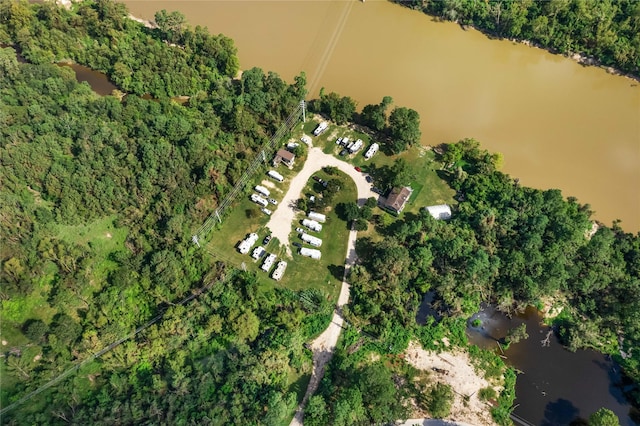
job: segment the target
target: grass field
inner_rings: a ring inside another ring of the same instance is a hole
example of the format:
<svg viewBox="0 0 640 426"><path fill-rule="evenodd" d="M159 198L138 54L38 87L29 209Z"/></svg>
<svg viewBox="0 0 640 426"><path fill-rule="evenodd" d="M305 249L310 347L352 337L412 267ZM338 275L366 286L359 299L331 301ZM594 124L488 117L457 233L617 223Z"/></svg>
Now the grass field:
<svg viewBox="0 0 640 426"><path fill-rule="evenodd" d="M256 261L248 254L241 254L236 247L250 232L258 233L259 239L255 246L262 245L262 241L269 232L266 227L269 217L261 212L258 206L244 196L225 219L218 229L212 232L209 243L206 245L207 251L215 257L239 267L243 264L247 270L257 272L261 286L278 286L296 291L315 288L325 293L332 302L336 302L340 290L342 273L346 255L348 230L345 222L339 219L331 206L326 213L328 219L320 233L311 233L324 240L321 249L322 257L319 261L298 255L296 247L292 247L293 259L287 258L285 247L276 239L271 240L265 247L268 253L277 254L278 259L288 261L287 269L282 279L278 283L260 268L263 259ZM339 202L355 201L357 196L355 185L350 179L341 173L333 177L342 179L341 188L332 204L334 207ZM305 217L302 211L291 226L290 242L302 242L295 231L295 227L301 227L300 221ZM270 188L271 195L279 201L285 189L285 184L276 184L276 189ZM303 196L318 195L314 187L314 181L310 180L303 190ZM323 171L316 174L323 179L330 178Z"/></svg>

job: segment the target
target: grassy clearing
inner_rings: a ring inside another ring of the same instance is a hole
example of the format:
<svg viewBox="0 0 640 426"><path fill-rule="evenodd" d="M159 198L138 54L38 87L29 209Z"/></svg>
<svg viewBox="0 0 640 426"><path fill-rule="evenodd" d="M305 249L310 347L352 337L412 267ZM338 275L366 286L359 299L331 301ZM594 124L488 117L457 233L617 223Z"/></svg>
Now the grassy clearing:
<svg viewBox="0 0 640 426"><path fill-rule="evenodd" d="M317 236L323 239L322 257L320 261L300 256L296 247L291 247L294 259L287 259L286 249L276 238L264 246L268 253L274 253L280 259L285 259L288 263L287 270L279 283L273 280L260 267L264 259L256 261L249 255L238 253L237 246L249 233L254 232L260 236L257 245L261 245L262 241L269 232L266 227L269 217L260 211L260 208L246 197L242 198L234 208L233 213L228 215L221 226L211 234L211 238L206 247L213 256L239 267L244 263L246 270L257 272L260 285L265 288L279 286L296 291L315 288L325 293L330 301L335 302L339 294L342 278L342 274L346 253L348 231L346 223L337 218L332 208L325 212L327 216L327 222ZM336 196L333 205L341 202L354 201L357 196L354 183L344 175L335 175L343 181L342 188ZM292 225L291 242L301 242L295 231L295 227L301 227L300 222L304 216L300 213ZM272 197L280 201L285 191L285 183L270 189ZM304 196L317 195L314 181L310 180L302 191ZM316 174L323 179L329 179L328 175L321 172ZM296 170L287 170L287 176L291 177ZM285 176L284 167L280 167L279 172ZM303 167L301 161L298 167Z"/></svg>

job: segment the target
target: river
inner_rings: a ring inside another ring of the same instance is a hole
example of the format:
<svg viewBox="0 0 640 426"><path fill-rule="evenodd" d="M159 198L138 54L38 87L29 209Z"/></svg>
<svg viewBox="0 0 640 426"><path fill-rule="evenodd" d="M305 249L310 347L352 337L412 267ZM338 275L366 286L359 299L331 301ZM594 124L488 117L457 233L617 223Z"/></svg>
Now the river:
<svg viewBox="0 0 640 426"><path fill-rule="evenodd" d="M383 1L178 1L174 2L131 0L125 2L134 15L152 20L156 10L180 10L192 25L206 25L212 33L224 33L235 40L242 68L258 67L274 71L289 80L301 71L306 71L311 96L316 96L321 87L354 98L360 106L379 102L385 94L392 96L396 104L416 109L422 118L423 144L437 144L474 136L489 150L503 152L505 159L504 171L520 179L522 184L538 188L560 188L565 196L573 196L583 203L589 203L595 212L594 217L608 225L615 219L622 219L621 227L630 233L640 230L640 95L638 83L594 67L584 67L569 59L520 44L490 39L475 30L464 31L457 24L440 22L429 16Z"/></svg>

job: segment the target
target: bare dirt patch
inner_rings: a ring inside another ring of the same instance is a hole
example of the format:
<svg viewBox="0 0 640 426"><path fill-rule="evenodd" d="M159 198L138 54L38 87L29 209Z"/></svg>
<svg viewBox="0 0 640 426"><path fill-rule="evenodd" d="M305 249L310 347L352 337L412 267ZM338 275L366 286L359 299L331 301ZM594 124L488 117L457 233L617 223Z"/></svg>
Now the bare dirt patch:
<svg viewBox="0 0 640 426"><path fill-rule="evenodd" d="M417 342L411 342L406 352L405 360L417 369L432 371L433 376L436 381L449 385L455 391L455 397L451 407L451 414L444 420L460 421L478 426L491 426L495 425L490 414L490 407L478 397L480 389L488 387L489 383L476 372L467 353L454 350L440 353L436 353L424 350Z"/></svg>

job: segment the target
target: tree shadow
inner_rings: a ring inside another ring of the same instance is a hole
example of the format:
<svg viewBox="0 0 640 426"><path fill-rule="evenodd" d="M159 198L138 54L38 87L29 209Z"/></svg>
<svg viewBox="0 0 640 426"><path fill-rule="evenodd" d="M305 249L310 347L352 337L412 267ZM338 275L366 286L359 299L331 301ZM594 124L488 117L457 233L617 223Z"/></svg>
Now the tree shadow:
<svg viewBox="0 0 640 426"><path fill-rule="evenodd" d="M328 265L328 269L332 276L339 280L341 282L343 281L344 277L345 269L344 265Z"/></svg>
<svg viewBox="0 0 640 426"><path fill-rule="evenodd" d="M541 423L541 426L552 426L569 425L578 418L578 414L579 410L575 407L571 401L561 398L549 403L545 406L544 418Z"/></svg>
<svg viewBox="0 0 640 426"><path fill-rule="evenodd" d="M623 384L621 368L612 360L601 361L596 359L592 361L596 366L606 371L609 381L609 392L616 400L619 404L628 404L629 402L625 396L622 388Z"/></svg>

